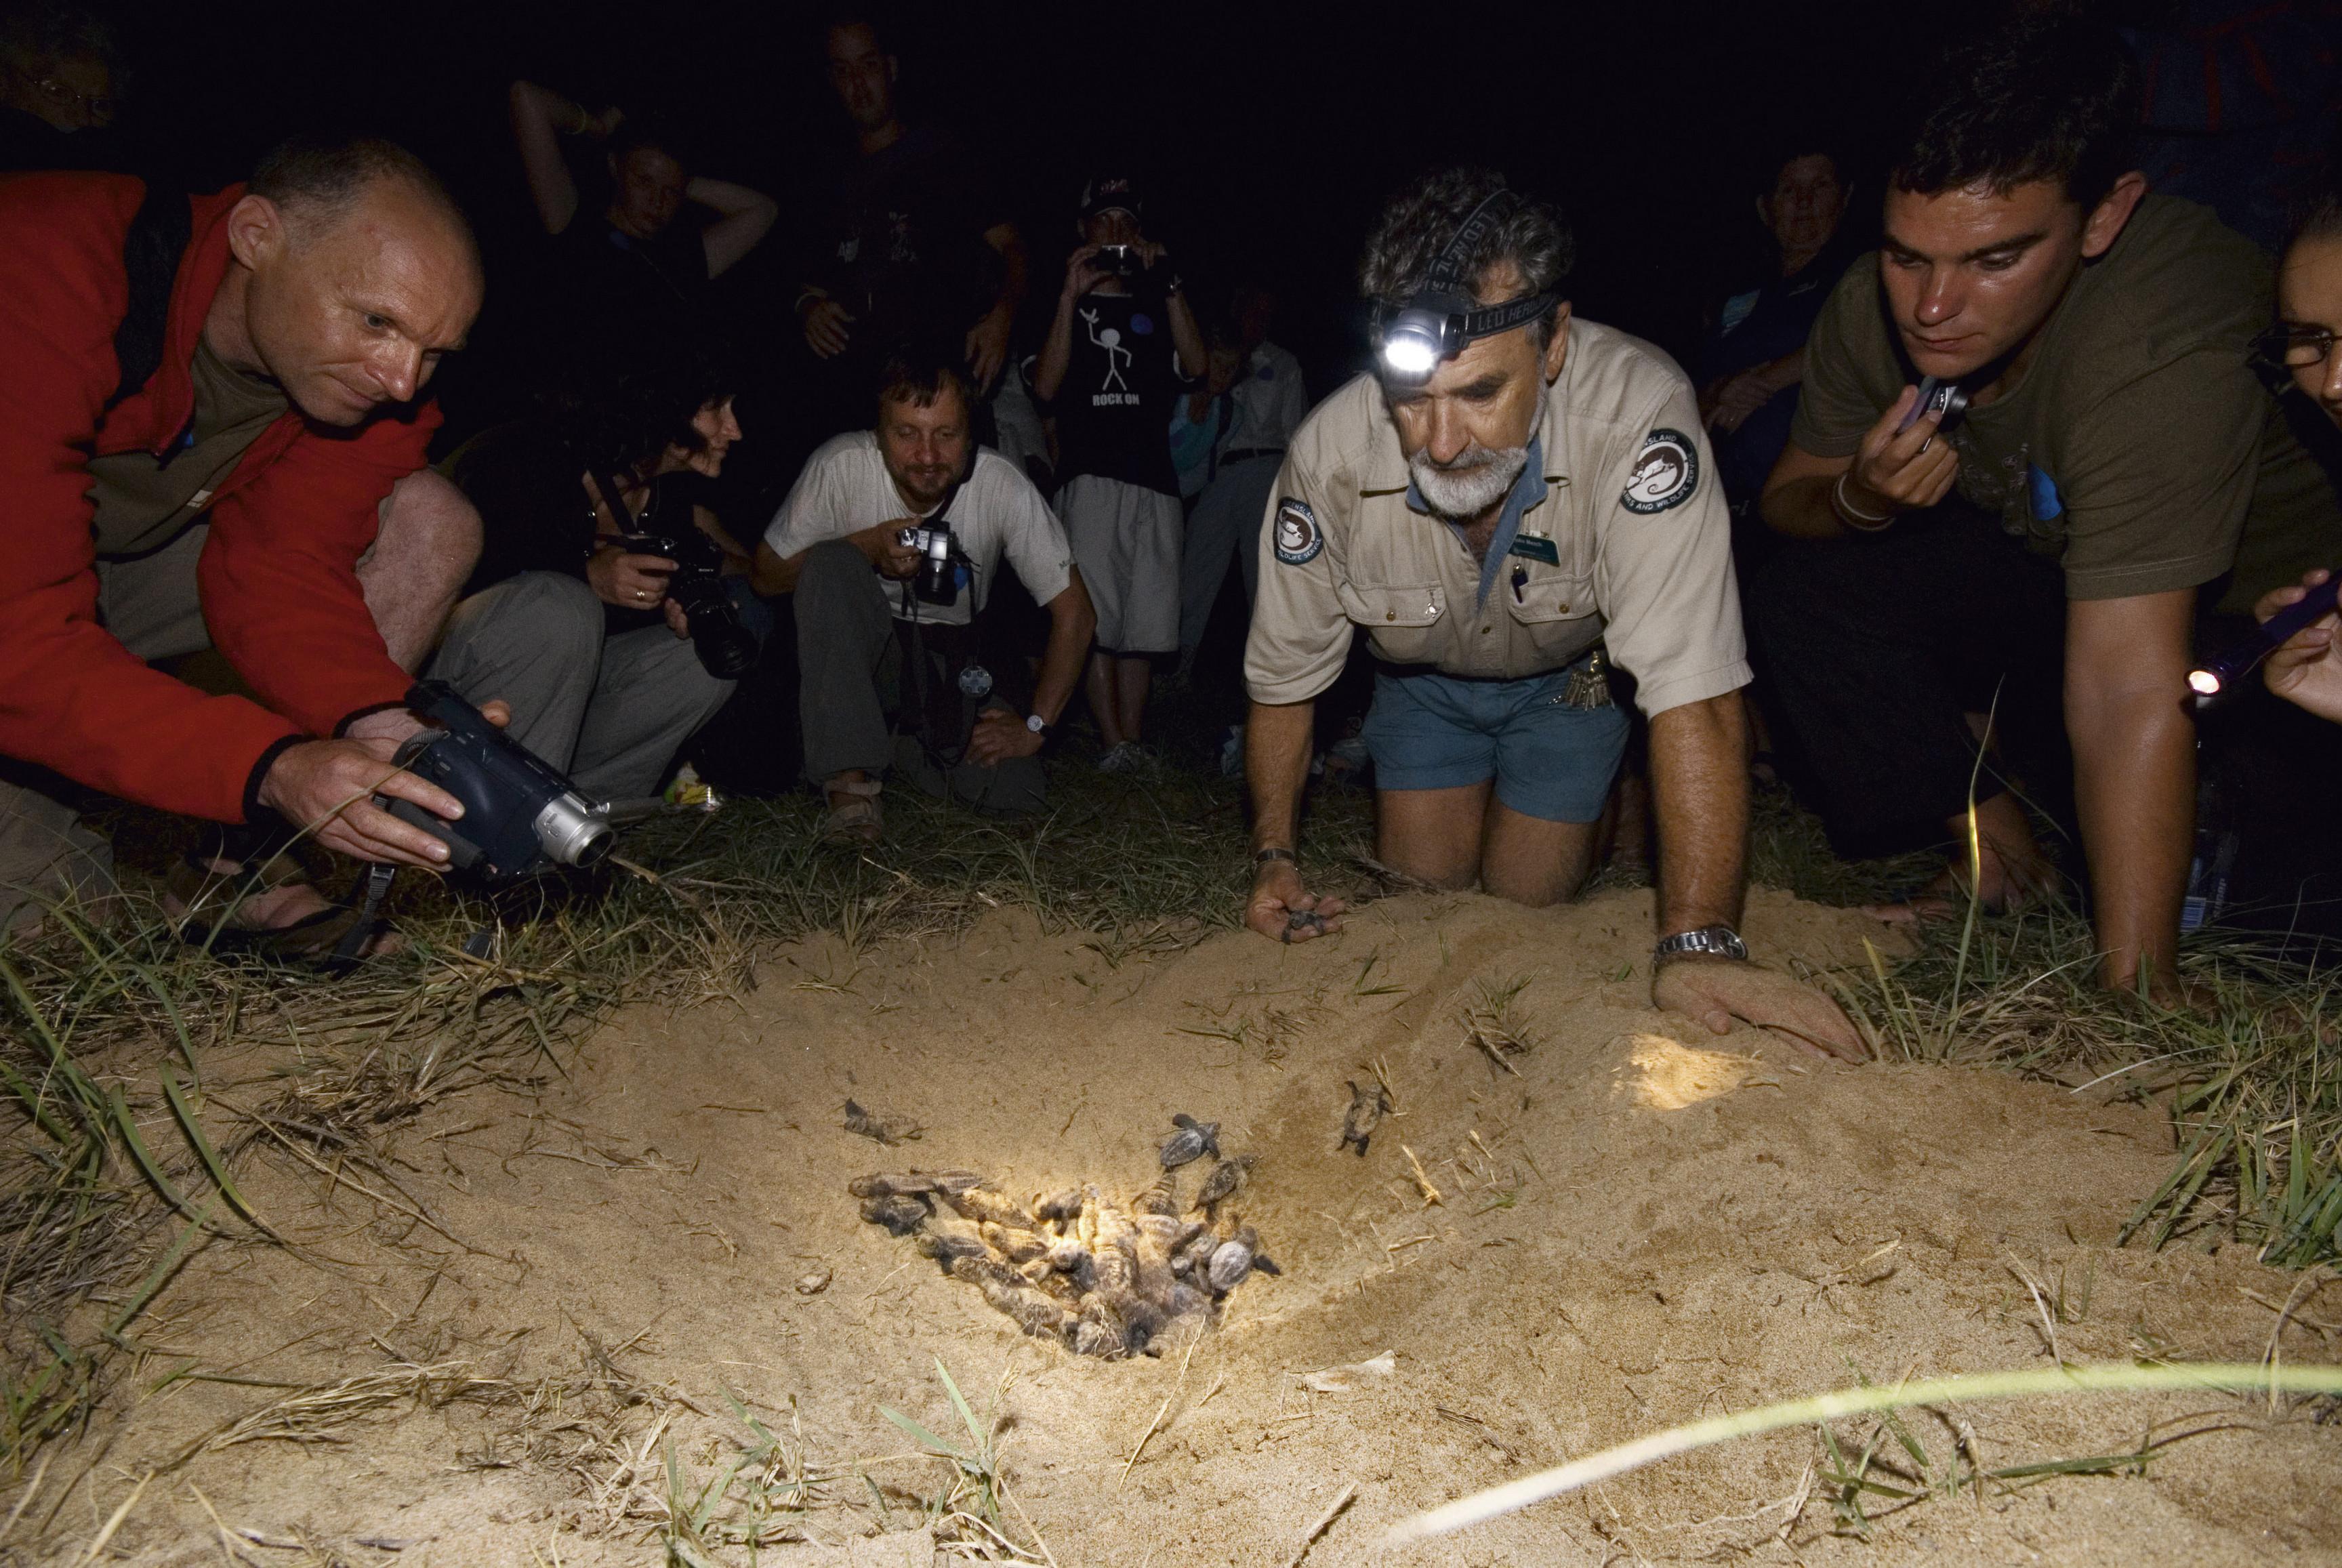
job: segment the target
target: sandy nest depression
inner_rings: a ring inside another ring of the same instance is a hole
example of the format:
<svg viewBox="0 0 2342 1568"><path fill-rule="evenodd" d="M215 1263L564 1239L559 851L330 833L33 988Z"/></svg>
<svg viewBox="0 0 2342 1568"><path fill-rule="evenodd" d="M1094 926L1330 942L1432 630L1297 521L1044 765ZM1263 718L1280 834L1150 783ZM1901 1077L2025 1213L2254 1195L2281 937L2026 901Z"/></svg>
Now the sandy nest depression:
<svg viewBox="0 0 2342 1568"><path fill-rule="evenodd" d="M142 1387L188 1363L245 1380L163 1385L97 1433L105 1459L48 1517L52 1540L79 1549L146 1470L178 1458L115 1533L108 1553L145 1563L222 1563L226 1542L252 1562L471 1565L656 1562L672 1451L685 1502L738 1450L731 1397L783 1439L816 1505L770 1528L762 1563L958 1562L915 1528L948 1467L916 1456L880 1406L959 1435L936 1358L980 1408L997 1400L1013 1496L1060 1564L1285 1563L1346 1486L1356 1496L1306 1554L1311 1565L1368 1562L1380 1529L1418 1508L1695 1417L1872 1379L2046 1365L2049 1329L2025 1281L2041 1287L2065 1357L2258 1359L2295 1285L2233 1248L2113 1249L2116 1227L2167 1173L2171 1137L2158 1110L1987 1071L1825 1064L1753 1032L1716 1039L1647 1006L1648 893L1614 893L1549 913L1467 896L1394 898L1367 907L1340 937L1285 950L1242 933L1131 949L1003 910L957 938L862 950L816 943L776 955L743 1004L623 1016L535 1103L475 1095L400 1133L405 1181L456 1241L294 1170L255 1169L252 1197L305 1254L215 1247L197 1256L150 1333ZM1907 1508L1858 1540L1836 1533L1811 1429L1714 1449L1389 1560L1431 1563L1897 1561L2342 1562L2342 1433L2241 1401L2133 1395L1966 1411L1987 1466L2133 1450L2157 1422L2227 1426L2158 1453L2145 1477L2079 1477ZM856 1212L849 1177L911 1164L984 1170L1022 1194L1091 1180L1142 1186L1175 1111L1221 1121L1226 1148L1259 1156L1238 1206L1286 1271L1247 1282L1190 1356L1098 1363L1035 1341ZM1748 923L1759 955L1852 964L1871 923L1766 893ZM1349 1090L1381 1066L1397 1103L1364 1159L1336 1148ZM1531 1044L1503 1072L1466 1040L1466 1013L1522 980L1507 1018ZM2333 1360L2317 1325L2342 1315L2342 1291L2308 1293L2283 1337L2288 1360ZM888 1151L840 1127L846 1097L923 1124L920 1140ZM301 1390L388 1374L388 1391L297 1411ZM1316 1373L1386 1355L1388 1370L1316 1378ZM1940 1453L1950 1430L1915 1417Z"/></svg>

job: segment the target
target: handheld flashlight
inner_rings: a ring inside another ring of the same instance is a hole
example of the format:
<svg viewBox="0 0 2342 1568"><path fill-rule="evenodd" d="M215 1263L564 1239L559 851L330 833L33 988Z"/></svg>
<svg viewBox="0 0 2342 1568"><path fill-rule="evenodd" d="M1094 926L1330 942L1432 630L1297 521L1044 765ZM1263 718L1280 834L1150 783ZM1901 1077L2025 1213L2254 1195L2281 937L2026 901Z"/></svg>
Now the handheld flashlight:
<svg viewBox="0 0 2342 1568"><path fill-rule="evenodd" d="M2187 680L2199 704L2211 701L2259 664L2261 660L2298 632L2337 607L2337 590L2342 590L2342 573L2308 590L2302 600L2276 613L2250 636L2203 666L2191 671Z"/></svg>
<svg viewBox="0 0 2342 1568"><path fill-rule="evenodd" d="M1947 433L1961 420L1968 403L1968 395L1955 383L1944 382L1927 375L1918 383L1917 394L1911 408L1897 426L1896 434L1899 434L1908 430L1922 418L1932 413L1939 416L1938 433Z"/></svg>

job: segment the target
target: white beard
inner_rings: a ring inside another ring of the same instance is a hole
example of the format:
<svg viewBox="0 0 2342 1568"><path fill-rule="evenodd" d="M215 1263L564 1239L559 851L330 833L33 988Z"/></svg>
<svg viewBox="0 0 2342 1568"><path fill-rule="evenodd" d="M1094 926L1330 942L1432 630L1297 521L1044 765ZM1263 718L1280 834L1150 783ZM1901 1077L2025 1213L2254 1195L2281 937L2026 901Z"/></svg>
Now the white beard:
<svg viewBox="0 0 2342 1568"><path fill-rule="evenodd" d="M1501 502L1526 466L1529 448L1526 444L1496 451L1472 445L1448 466L1436 465L1423 450L1409 459L1409 474L1425 502L1435 514L1452 522L1466 524ZM1546 392L1541 385L1532 431L1541 429L1546 411Z"/></svg>

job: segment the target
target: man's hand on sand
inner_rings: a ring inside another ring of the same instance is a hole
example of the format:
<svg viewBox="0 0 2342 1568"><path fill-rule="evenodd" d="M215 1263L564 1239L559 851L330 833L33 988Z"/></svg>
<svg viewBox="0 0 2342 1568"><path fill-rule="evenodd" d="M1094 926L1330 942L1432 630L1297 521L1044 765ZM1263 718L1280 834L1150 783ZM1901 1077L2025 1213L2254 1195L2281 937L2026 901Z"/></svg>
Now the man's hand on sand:
<svg viewBox="0 0 2342 1568"><path fill-rule="evenodd" d="M1344 902L1338 899L1320 899L1306 890L1296 866L1290 860L1268 860L1259 867L1246 914L1246 925L1262 935L1284 943L1299 943L1340 931Z"/></svg>
<svg viewBox="0 0 2342 1568"><path fill-rule="evenodd" d="M1806 1050L1850 1062L1868 1061L1870 1055L1860 1035L1837 1004L1816 989L1787 974L1749 963L1719 958L1680 956L1660 965L1652 981L1653 1003L1660 1008L1690 1015L1717 1035L1729 1033L1736 1020L1788 1035Z"/></svg>

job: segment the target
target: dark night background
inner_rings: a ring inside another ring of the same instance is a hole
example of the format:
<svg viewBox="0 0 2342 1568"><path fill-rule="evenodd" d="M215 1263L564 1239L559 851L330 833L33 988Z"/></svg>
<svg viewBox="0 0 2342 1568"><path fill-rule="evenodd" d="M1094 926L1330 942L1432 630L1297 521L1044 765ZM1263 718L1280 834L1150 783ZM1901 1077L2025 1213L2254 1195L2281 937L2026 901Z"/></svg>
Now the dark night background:
<svg viewBox="0 0 2342 1568"><path fill-rule="evenodd" d="M1245 267L1278 284L1286 302L1277 336L1300 353L1323 393L1358 351L1351 275L1367 223L1386 192L1419 168L1458 160L1488 164L1564 204L1579 231L1578 309L1686 352L1709 295L1761 255L1751 201L1785 126L1815 126L1852 145L1861 168L1866 134L1891 110L1894 64L1912 54L1927 20L1914 9L1830 5L1542 6L1464 12L1271 5L992 6L915 4L886 8L906 118L954 127L991 165L1018 208L1035 264L1034 300L1046 305L1072 242L1072 198L1094 161L1128 158L1149 182L1149 228L1205 280ZM438 165L472 210L490 253L493 283L481 341L494 345L501 283L534 226L504 116L506 85L526 75L586 102L653 110L686 131L699 168L780 195L782 221L732 289L785 313L792 295L790 195L844 145L842 121L822 71L823 25L836 10L745 3L465 4L437 0L359 8L269 0L205 7L152 7L127 33L135 68L125 130L206 189L238 176L270 141L300 125L380 129ZM1856 222L1875 213L1875 179L1857 198ZM461 375L444 387L461 418Z"/></svg>

